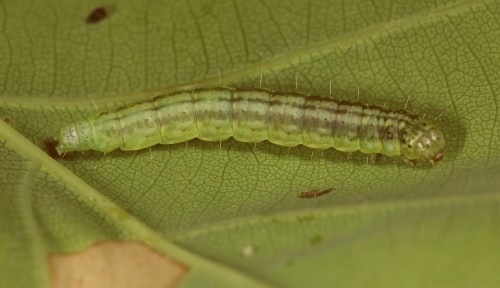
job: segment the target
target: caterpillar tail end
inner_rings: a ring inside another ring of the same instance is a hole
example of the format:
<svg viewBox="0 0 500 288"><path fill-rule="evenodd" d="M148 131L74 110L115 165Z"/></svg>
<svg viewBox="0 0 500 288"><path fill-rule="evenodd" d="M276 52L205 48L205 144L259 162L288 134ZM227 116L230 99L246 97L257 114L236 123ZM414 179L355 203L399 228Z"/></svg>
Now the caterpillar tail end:
<svg viewBox="0 0 500 288"><path fill-rule="evenodd" d="M54 138L54 139L57 143L57 146L56 144L55 149L58 154L58 155L62 155L68 152L70 152L73 150L69 149L68 145L66 145L62 139L65 139L60 136L62 136L60 132L59 136Z"/></svg>
<svg viewBox="0 0 500 288"><path fill-rule="evenodd" d="M59 143L55 148L55 149L59 155L62 155L70 151L67 151L64 145L59 142ZM56 140L58 140L57 137Z"/></svg>
<svg viewBox="0 0 500 288"><path fill-rule="evenodd" d="M62 155L68 152L76 151L80 150L81 143L80 138L77 132L77 130L74 126L70 125L61 129L57 137L55 137L55 140L58 141L58 145L54 148L59 155Z"/></svg>

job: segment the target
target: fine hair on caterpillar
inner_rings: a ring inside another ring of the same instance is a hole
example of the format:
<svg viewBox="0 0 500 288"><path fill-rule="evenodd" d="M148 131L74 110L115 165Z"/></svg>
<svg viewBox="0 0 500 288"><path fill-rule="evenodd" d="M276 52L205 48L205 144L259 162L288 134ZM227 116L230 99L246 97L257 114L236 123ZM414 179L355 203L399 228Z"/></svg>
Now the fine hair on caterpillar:
<svg viewBox="0 0 500 288"><path fill-rule="evenodd" d="M333 148L345 152L361 151L366 154L378 154L401 157L405 160L435 163L443 159L445 144L444 135L436 125L404 111L397 111L378 106L333 99L332 97L310 96L295 92L279 92L260 88L254 89L237 89L218 87L175 92L167 95L162 95L108 112L101 113L94 117L69 124L61 129L57 138L59 144L56 148L59 154L74 151L96 150L107 153L116 149L127 150L136 150L150 147L157 144L171 144L183 142L196 138L206 141L222 141L232 137L237 141L256 143L266 140L275 144L288 147L302 145L317 149Z"/></svg>

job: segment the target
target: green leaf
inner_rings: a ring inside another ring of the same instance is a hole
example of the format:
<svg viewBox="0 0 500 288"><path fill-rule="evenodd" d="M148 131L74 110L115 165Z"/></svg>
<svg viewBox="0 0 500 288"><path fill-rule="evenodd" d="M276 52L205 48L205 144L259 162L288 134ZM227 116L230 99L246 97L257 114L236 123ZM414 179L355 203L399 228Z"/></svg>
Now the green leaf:
<svg viewBox="0 0 500 288"><path fill-rule="evenodd" d="M78 251L100 241L115 239L138 239L191 268L181 287L261 286L320 287L499 287L500 258L500 121L499 117L500 65L500 7L496 1L189 1L120 1L110 7L108 17L94 24L84 20L102 1L33 1L5 0L0 5L0 117L10 124L0 122L0 228L0 287L48 287L50 280L47 253ZM241 88L261 86L280 91L298 91L327 95L403 109L408 100L408 110L437 119L447 139L446 159L433 167L413 167L398 159L382 157L375 162L360 153L345 154L332 149L320 151L303 147L285 148L266 143L250 144L230 140L215 144L198 140L130 152L117 151L106 155L97 152L73 153L51 159L52 140L62 125L118 106L176 90L220 85ZM304 199L297 197L301 191L334 189L318 198Z"/></svg>

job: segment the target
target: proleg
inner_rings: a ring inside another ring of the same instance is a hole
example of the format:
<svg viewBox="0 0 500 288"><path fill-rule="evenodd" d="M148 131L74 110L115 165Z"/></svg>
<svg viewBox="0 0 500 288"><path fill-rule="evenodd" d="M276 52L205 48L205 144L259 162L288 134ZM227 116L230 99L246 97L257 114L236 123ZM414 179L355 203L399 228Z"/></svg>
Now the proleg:
<svg viewBox="0 0 500 288"><path fill-rule="evenodd" d="M59 154L74 151L96 150L107 153L116 149L127 150L138 150L158 144L171 144L183 142L196 138L206 141L222 141L232 137L237 141L254 143L266 140L275 144L288 147L302 145L317 149L325 149L332 148L346 152L360 151L366 154L380 154L388 156L399 156L406 160L436 163L443 159L445 146L444 135L436 125L404 111L396 111L377 106L338 100L326 97L312 96L296 93L275 92L263 89L241 90L226 88L205 88L159 96L73 123L61 129L57 139L60 143L56 148Z"/></svg>

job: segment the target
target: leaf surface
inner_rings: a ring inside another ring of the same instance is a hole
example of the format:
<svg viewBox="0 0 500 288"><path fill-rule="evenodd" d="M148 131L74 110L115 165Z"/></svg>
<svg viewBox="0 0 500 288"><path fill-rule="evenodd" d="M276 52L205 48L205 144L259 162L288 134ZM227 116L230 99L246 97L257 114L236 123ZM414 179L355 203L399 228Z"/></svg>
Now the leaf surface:
<svg viewBox="0 0 500 288"><path fill-rule="evenodd" d="M100 241L137 239L189 267L189 276L181 283L182 287L262 286L313 287L498 287L500 260L500 176L499 78L500 64L500 6L494 1L277 1L121 1L110 5L107 17L95 23L86 23L87 16L102 2L22 1L6 0L0 4L0 112L0 166L1 287L47 287L50 283L47 257L50 252L76 252ZM69 153L62 158L51 158L54 137L62 125L109 109L177 90L213 86L246 88L262 86L276 91L297 91L404 109L436 119L447 139L446 158L434 167L408 165L400 159L382 157L375 162L360 153L345 154L332 149L321 151L303 147L285 148L265 142L254 145L231 140L215 143L196 140L174 145L161 145L137 151ZM317 198L305 199L298 197L301 192L329 189L334 190Z"/></svg>

